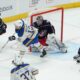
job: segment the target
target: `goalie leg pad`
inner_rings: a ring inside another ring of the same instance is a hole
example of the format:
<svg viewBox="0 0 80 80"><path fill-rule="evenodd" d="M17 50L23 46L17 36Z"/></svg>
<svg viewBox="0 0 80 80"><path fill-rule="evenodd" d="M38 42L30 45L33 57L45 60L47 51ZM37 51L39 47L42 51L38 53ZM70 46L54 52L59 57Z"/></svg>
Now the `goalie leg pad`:
<svg viewBox="0 0 80 80"><path fill-rule="evenodd" d="M62 43L59 41L55 39L56 44L59 50L63 53L67 53L67 48L64 43Z"/></svg>

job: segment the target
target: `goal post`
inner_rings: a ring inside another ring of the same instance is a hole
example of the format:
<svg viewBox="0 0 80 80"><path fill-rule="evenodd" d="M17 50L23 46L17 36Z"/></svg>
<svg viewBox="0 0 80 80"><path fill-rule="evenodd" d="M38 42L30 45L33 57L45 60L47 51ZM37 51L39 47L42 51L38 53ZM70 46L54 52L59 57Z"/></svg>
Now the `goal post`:
<svg viewBox="0 0 80 80"><path fill-rule="evenodd" d="M56 36L62 43L63 41L63 23L64 19L63 21L64 17L64 9L62 8L52 8L54 9L49 9L41 10L35 11L37 10L33 11L36 13L32 13L30 16L30 24L31 24L36 21L36 17L40 15L43 16L44 19L50 21L53 26L54 26L56 34Z"/></svg>

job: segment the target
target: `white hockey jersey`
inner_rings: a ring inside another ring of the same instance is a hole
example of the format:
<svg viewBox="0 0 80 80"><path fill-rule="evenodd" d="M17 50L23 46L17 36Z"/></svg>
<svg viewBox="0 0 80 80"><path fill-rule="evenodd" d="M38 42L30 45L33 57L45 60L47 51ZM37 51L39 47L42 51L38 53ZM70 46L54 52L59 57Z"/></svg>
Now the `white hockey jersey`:
<svg viewBox="0 0 80 80"><path fill-rule="evenodd" d="M38 74L38 70L31 67L30 66L29 64L22 64L16 67L11 70L11 79L9 80L36 80L35 77L36 74Z"/></svg>
<svg viewBox="0 0 80 80"><path fill-rule="evenodd" d="M28 46L32 44L34 44L38 42L38 30L35 30L37 29L31 26L27 26L22 19L22 27L19 29L17 29L15 30L17 34L19 39L24 45Z"/></svg>

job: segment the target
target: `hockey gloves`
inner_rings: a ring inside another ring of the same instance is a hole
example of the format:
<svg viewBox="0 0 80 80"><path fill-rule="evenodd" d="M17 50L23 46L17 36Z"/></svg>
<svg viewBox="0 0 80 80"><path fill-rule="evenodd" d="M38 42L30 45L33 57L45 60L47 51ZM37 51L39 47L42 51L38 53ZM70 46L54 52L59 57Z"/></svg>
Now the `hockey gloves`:
<svg viewBox="0 0 80 80"><path fill-rule="evenodd" d="M11 36L8 38L10 42L11 41L12 41L16 39L16 37L15 36Z"/></svg>

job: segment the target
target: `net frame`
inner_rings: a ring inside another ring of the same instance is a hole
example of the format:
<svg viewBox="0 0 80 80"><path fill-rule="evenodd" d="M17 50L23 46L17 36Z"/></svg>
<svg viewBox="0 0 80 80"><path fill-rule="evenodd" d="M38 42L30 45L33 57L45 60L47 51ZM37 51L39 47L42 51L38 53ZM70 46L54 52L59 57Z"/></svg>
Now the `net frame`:
<svg viewBox="0 0 80 80"><path fill-rule="evenodd" d="M63 26L64 20L64 9L62 8L54 8L56 9L52 8L54 9L43 10L38 12L34 11L37 13L33 13L30 17L30 23L32 26L33 20L33 19L36 15L37 16L49 13L54 12L60 11L61 13L61 23L60 21L61 25L60 24L61 28L60 33L61 31L60 36L60 41L63 42L63 28L64 24Z"/></svg>

